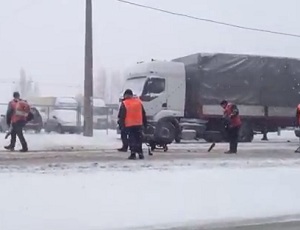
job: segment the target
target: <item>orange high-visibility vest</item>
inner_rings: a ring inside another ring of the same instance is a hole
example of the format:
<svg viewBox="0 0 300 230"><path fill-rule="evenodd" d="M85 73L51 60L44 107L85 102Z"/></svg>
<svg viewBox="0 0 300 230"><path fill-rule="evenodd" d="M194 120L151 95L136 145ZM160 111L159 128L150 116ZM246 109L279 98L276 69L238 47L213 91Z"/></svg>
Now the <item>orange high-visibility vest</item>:
<svg viewBox="0 0 300 230"><path fill-rule="evenodd" d="M28 103L26 101L20 100L14 105L14 112L11 121L13 123L15 123L21 120L26 121L28 115L30 111L30 107Z"/></svg>
<svg viewBox="0 0 300 230"><path fill-rule="evenodd" d="M241 120L239 115L237 115L235 116L230 118L230 127L237 127L241 126ZM232 112L233 108L233 104L229 103L228 104L225 109L224 111L224 115L228 116L229 118L230 116L231 115L233 111Z"/></svg>
<svg viewBox="0 0 300 230"><path fill-rule="evenodd" d="M144 125L143 124L142 105L142 103L139 98L130 98L123 101L123 102L126 109L125 123L125 127L140 126Z"/></svg>

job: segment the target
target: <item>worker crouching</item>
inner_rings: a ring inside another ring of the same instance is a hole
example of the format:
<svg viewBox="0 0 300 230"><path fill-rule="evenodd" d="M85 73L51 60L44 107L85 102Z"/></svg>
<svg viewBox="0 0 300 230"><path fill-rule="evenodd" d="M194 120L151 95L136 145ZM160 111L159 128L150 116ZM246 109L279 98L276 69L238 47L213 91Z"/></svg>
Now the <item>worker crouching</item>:
<svg viewBox="0 0 300 230"><path fill-rule="evenodd" d="M146 114L142 103L139 98L133 96L132 90L128 89L124 92L124 99L120 107L118 116L119 120L118 122L121 128L121 129L125 129L129 136L129 146L131 153L128 159L136 159L137 153L140 159L144 159L142 147L142 132L143 126L146 126L147 124Z"/></svg>

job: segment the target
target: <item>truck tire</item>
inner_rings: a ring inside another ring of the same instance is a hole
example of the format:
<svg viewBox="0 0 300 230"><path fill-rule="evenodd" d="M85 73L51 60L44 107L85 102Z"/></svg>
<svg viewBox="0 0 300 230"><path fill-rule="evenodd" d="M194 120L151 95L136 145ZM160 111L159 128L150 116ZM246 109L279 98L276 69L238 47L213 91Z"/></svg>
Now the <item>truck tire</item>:
<svg viewBox="0 0 300 230"><path fill-rule="evenodd" d="M250 123L248 122L243 122L243 123L240 129L239 136L239 142L252 142L254 138L254 132L252 127Z"/></svg>
<svg viewBox="0 0 300 230"><path fill-rule="evenodd" d="M169 144L173 142L175 138L175 133L176 131L174 126L171 122L165 121L163 122L158 122L157 127L156 125L155 136L155 142L165 144Z"/></svg>

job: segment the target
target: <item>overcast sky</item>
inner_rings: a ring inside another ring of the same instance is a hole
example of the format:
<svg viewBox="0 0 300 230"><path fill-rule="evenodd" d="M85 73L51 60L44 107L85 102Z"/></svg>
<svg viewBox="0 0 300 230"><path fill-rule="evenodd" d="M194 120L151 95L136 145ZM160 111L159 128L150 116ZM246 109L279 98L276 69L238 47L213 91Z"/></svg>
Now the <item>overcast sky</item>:
<svg viewBox="0 0 300 230"><path fill-rule="evenodd" d="M168 59L199 52L227 52L259 54L300 57L300 38L296 38L246 31L165 14L139 8L121 3L114 0L93 0L94 50L94 70L96 71L102 66L108 69L121 69L138 61L154 59ZM79 90L75 87L58 87L55 83L62 80L64 84L79 85L83 80L84 24L84 14L85 0L0 0L0 91L6 85L2 82L18 78L20 69L22 66L33 79L40 82L41 90L50 93L72 93ZM300 34L299 16L300 0L262 0L258 1L248 0L133 0L131 1L191 15L247 26ZM11 90L12 86L4 88Z"/></svg>

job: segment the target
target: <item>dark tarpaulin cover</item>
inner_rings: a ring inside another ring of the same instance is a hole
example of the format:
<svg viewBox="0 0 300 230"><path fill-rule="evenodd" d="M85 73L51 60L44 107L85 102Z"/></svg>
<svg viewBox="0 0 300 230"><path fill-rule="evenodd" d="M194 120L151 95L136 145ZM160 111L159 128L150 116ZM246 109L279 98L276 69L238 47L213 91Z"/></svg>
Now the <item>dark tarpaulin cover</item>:
<svg viewBox="0 0 300 230"><path fill-rule="evenodd" d="M175 59L171 61L184 63L186 72L186 109L190 108L193 109L201 105L219 104L224 99L237 104L250 105L277 106L281 106L296 107L300 100L300 60L289 58L284 58L260 56L233 54L226 54L218 53L214 54L201 53Z"/></svg>

